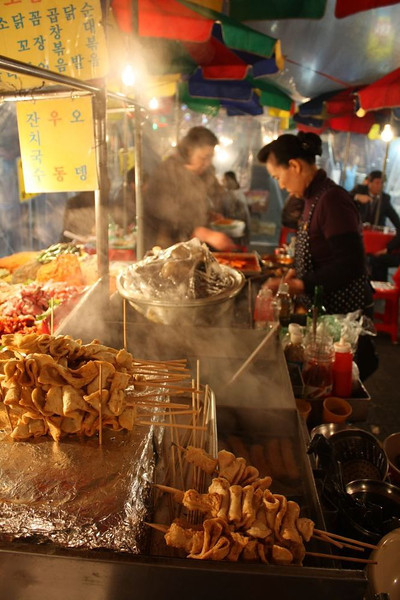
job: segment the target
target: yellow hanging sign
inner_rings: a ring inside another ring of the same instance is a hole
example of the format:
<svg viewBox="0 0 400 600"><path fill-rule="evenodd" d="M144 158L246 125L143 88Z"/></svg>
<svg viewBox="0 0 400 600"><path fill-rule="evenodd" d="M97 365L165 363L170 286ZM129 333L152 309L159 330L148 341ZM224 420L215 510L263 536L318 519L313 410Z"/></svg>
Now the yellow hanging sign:
<svg viewBox="0 0 400 600"><path fill-rule="evenodd" d="M22 162L21 158L17 158L17 172L19 192L19 196L20 202L24 202L28 201L32 198L37 197L38 194L28 194L25 190L24 181L23 177Z"/></svg>
<svg viewBox="0 0 400 600"><path fill-rule="evenodd" d="M106 76L108 68L104 31L101 24L102 14L99 0L0 0L0 55L47 69L62 74L85 80ZM33 77L19 75L0 70L0 88L13 90L41 85L41 80Z"/></svg>
<svg viewBox="0 0 400 600"><path fill-rule="evenodd" d="M33 102L29 101L17 103L17 116L25 189L28 193L88 191L98 189L91 97L79 97L63 99L49 99Z"/></svg>

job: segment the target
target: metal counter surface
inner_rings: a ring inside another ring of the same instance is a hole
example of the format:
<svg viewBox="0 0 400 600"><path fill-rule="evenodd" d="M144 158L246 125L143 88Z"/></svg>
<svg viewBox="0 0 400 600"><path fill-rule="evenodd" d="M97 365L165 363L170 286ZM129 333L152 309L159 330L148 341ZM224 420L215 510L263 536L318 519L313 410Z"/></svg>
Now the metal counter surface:
<svg viewBox="0 0 400 600"><path fill-rule="evenodd" d="M185 597L196 600L229 598L235 600L257 594L285 600L319 597L329 600L358 600L363 598L367 584L365 571L348 569L333 561L308 557L306 566L279 567L271 565L199 561L159 556L135 556L98 551L82 552L21 543L0 546L0 600L116 600L151 599L174 600ZM310 464L306 455L307 431L298 416L284 357L277 339L273 338L266 344L254 362L233 385L228 386L229 379L264 337L266 332L226 325L214 328L176 328L154 324L137 318L129 308L126 329L128 350L139 358L160 359L187 358L194 373L199 359L201 382L209 384L215 392L217 401L217 423L221 445L231 442L232 435L248 445L267 442L272 436L279 440L288 439L293 446L299 472L295 481L276 476L276 490L300 501L306 514L320 523L322 518ZM93 310L94 300L79 308L77 314L69 316L67 329L57 331L88 341L95 337L114 347L123 347L122 306L102 311L102 318ZM319 551L329 550L320 545Z"/></svg>

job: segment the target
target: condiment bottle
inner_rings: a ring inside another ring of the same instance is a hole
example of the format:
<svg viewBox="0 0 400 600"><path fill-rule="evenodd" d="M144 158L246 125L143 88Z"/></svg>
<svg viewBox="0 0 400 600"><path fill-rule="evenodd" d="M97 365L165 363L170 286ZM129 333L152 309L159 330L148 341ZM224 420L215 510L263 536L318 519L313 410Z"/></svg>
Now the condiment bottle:
<svg viewBox="0 0 400 600"><path fill-rule="evenodd" d="M284 354L288 365L292 365L297 366L302 370L304 359L304 352L305 348L303 342L303 336L302 329L300 325L294 323L290 323L288 329L290 337L290 341L286 345L284 349Z"/></svg>
<svg viewBox="0 0 400 600"><path fill-rule="evenodd" d="M332 395L333 383L333 372L334 350L331 338L326 337L322 338L316 338L306 344L304 354L304 361L302 374L304 383L304 397L310 401L312 407L309 419L310 425L314 426L322 422L322 404L325 397Z"/></svg>
<svg viewBox="0 0 400 600"><path fill-rule="evenodd" d="M327 313L326 309L323 303L323 286L317 284L314 288L314 296L312 305L307 314L307 324L308 328L313 327L315 336L315 330L318 319L323 316Z"/></svg>
<svg viewBox="0 0 400 600"><path fill-rule="evenodd" d="M334 395L345 398L349 398L351 396L352 388L352 373L353 355L351 345L342 338L339 340L341 341L334 344L335 357L333 367L333 391Z"/></svg>
<svg viewBox="0 0 400 600"><path fill-rule="evenodd" d="M288 327L290 320L292 312L292 302L291 297L289 293L289 284L282 282L279 286L278 291L276 295L276 300L278 304L279 308L279 320L282 327Z"/></svg>
<svg viewBox="0 0 400 600"><path fill-rule="evenodd" d="M272 290L263 286L259 291L257 295L255 303L254 316L254 322L255 328L260 329L264 329L268 328L270 322L276 321L276 310L274 307L274 300Z"/></svg>

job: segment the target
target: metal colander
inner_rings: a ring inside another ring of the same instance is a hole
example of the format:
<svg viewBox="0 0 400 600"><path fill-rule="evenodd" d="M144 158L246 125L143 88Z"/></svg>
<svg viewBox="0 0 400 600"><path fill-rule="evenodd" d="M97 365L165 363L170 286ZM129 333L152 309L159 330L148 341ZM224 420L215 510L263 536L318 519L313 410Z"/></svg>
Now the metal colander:
<svg viewBox="0 0 400 600"><path fill-rule="evenodd" d="M332 448L334 458L340 463L342 472L343 482L345 484L356 479L369 479L382 481L386 478L388 470L388 460L385 452L380 445L378 440L371 434L362 430L343 430L332 435L329 439L329 443Z"/></svg>

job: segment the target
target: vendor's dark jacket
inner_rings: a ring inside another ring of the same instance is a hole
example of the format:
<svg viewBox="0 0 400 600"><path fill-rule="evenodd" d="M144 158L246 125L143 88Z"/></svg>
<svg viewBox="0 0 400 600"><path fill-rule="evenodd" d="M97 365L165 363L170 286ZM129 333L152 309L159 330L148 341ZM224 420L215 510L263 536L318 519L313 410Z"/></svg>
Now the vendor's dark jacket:
<svg viewBox="0 0 400 600"><path fill-rule="evenodd" d="M206 182L202 177L186 168L184 162L177 154L163 161L151 177L144 198L144 244L145 250L150 250L155 244L165 248L173 244L190 239L195 228L199 226L206 226L208 222L209 208Z"/></svg>
<svg viewBox="0 0 400 600"><path fill-rule="evenodd" d="M326 292L334 291L348 285L353 281L366 274L366 260L361 233L361 224L358 211L349 193L341 187L331 182L331 187L321 195L314 209L309 229L309 237L313 268L310 272L306 273L303 278L306 293L312 297L315 285L322 285ZM322 186L328 177L325 172L320 168L304 194L305 205L302 218L306 221L311 207Z"/></svg>
<svg viewBox="0 0 400 600"><path fill-rule="evenodd" d="M360 217L362 222L380 226L385 226L387 218L392 223L396 230L396 235L387 245L388 253L396 249L400 249L400 218L397 212L391 203L390 195L383 192L382 195L379 209L379 213L377 216L378 202L373 202L365 204L354 201L359 211ZM350 192L353 198L358 194L362 194L369 195L368 185L358 185ZM377 221L375 222L376 217L377 217Z"/></svg>

